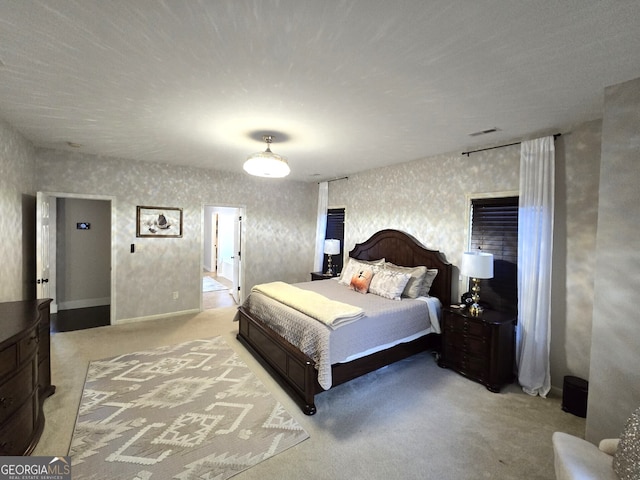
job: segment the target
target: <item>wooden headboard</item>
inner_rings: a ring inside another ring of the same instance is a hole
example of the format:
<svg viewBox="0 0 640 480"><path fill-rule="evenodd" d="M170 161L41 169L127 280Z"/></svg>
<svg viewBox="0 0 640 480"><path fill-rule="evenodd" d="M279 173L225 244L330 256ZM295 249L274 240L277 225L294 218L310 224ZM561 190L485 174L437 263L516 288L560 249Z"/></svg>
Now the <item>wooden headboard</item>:
<svg viewBox="0 0 640 480"><path fill-rule="evenodd" d="M433 283L429 294L440 299L444 307L452 302L452 265L446 261L444 254L438 251L430 250L425 247L414 237L402 231L387 229L376 233L363 243L358 243L349 253L350 257L362 260L376 260L382 258L397 265L409 267L422 266L432 269L438 269L438 273Z"/></svg>

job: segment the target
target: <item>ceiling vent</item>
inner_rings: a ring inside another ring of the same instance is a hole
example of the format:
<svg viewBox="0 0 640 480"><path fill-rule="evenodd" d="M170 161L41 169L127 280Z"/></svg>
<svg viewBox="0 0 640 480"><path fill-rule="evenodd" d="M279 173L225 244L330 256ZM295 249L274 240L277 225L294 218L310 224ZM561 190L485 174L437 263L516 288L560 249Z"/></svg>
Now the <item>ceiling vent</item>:
<svg viewBox="0 0 640 480"><path fill-rule="evenodd" d="M469 136L474 137L483 135L496 132L500 130L499 129L494 127L495 128L492 128L476 132L469 134Z"/></svg>

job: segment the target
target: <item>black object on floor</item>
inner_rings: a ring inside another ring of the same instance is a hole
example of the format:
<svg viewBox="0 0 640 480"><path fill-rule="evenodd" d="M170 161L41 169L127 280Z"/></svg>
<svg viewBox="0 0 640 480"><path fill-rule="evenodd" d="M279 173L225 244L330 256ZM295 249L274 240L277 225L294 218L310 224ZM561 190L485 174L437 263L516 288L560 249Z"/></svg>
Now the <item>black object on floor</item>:
<svg viewBox="0 0 640 480"><path fill-rule="evenodd" d="M51 314L50 331L52 333L71 331L110 325L110 305L94 307L65 310L59 310L56 314Z"/></svg>
<svg viewBox="0 0 640 480"><path fill-rule="evenodd" d="M573 376L565 376L563 388L562 410L586 419L587 411L588 383L586 380Z"/></svg>

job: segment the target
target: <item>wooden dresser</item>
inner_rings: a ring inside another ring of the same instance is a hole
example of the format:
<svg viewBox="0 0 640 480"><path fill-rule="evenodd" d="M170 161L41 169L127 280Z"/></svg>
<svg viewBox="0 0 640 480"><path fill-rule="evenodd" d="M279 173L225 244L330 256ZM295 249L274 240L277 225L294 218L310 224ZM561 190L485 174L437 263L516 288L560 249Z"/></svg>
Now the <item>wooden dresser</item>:
<svg viewBox="0 0 640 480"><path fill-rule="evenodd" d="M50 361L50 307L51 299L0 303L0 455L5 456L29 455L36 446L44 427L43 403L46 398L55 392L55 387L51 384Z"/></svg>
<svg viewBox="0 0 640 480"><path fill-rule="evenodd" d="M451 368L459 373L484 385L492 392L499 392L503 385L510 383L514 380L515 340L515 330L516 316L486 309L480 317L471 316L466 309L457 309L446 306L443 310L442 341L442 354L438 362L441 367Z"/></svg>

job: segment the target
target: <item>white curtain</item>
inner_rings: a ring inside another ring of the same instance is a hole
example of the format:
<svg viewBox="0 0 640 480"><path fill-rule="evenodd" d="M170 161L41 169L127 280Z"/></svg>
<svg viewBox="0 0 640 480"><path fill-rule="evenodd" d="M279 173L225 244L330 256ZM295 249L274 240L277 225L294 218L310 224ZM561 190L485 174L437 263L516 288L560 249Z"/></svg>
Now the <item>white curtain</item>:
<svg viewBox="0 0 640 480"><path fill-rule="evenodd" d="M554 206L554 168L555 160L553 136L522 142L521 146L518 242L518 306L517 349L518 381L527 394L545 397L550 389L550 366L549 357L550 335L552 251Z"/></svg>
<svg viewBox="0 0 640 480"><path fill-rule="evenodd" d="M319 272L323 270L324 250L324 243L326 231L328 202L328 182L320 182L318 185L318 205L317 216L316 239L315 245L314 272Z"/></svg>

